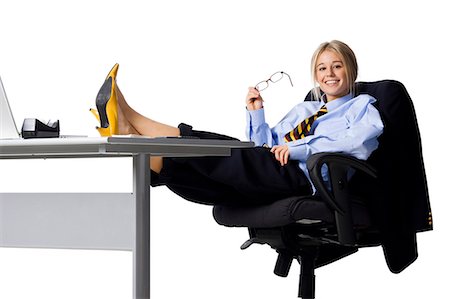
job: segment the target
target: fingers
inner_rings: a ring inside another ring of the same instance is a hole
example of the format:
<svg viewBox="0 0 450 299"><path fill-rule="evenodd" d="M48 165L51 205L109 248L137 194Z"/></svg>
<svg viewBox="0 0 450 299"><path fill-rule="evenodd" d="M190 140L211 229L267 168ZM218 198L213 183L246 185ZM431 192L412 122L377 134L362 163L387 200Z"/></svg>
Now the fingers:
<svg viewBox="0 0 450 299"><path fill-rule="evenodd" d="M247 103L256 99L261 96L259 92L256 88L252 87L249 87L248 89L248 93L246 99Z"/></svg>
<svg viewBox="0 0 450 299"><path fill-rule="evenodd" d="M274 155L276 160L280 162L281 166L283 166L287 164L289 159L289 148L287 145L283 145L281 146L280 145L272 147L271 151Z"/></svg>
<svg viewBox="0 0 450 299"><path fill-rule="evenodd" d="M249 87L247 96L246 97L246 101L247 109L250 110L257 110L263 108L263 100L260 95L259 91L255 88L253 87Z"/></svg>

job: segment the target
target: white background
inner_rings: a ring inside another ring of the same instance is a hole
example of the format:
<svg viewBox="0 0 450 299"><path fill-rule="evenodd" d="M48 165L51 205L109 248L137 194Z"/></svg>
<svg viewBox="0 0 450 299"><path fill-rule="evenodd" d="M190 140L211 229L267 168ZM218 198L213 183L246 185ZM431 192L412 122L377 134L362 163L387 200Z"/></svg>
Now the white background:
<svg viewBox="0 0 450 299"><path fill-rule="evenodd" d="M302 100L311 86L309 63L311 54L321 42L339 39L349 44L357 55L360 67L359 80L395 79L404 83L414 101L422 136L424 157L434 218L435 231L418 235L419 259L399 275L389 273L381 248L367 249L317 271L317 298L447 298L449 291L444 273L449 268L448 254L450 230L447 175L448 160L445 148L448 102L449 47L448 30L450 26L445 1L270 1L255 0L199 1L112 1L0 0L0 73L19 127L25 117L61 119L62 134L96 135L94 118L88 112L106 75L115 62L121 63L117 81L131 106L148 116L175 126L182 121L194 125L197 129L214 131L243 138L245 122L244 99L248 87L281 70L290 74L295 85L292 89L286 80L271 86L264 94L268 122L274 124L296 103ZM151 298L296 298L299 266L294 264L288 278L279 278L272 273L277 254L266 246L254 246L242 252L239 247L247 238L246 229L230 229L219 226L213 220L210 207L187 203L163 188L152 189ZM0 253L0 298L16 299L33 298L131 298L131 252L22 249L1 248ZM101 160L0 162L0 191L52 191L42 184L52 177L60 191L131 191L130 160Z"/></svg>

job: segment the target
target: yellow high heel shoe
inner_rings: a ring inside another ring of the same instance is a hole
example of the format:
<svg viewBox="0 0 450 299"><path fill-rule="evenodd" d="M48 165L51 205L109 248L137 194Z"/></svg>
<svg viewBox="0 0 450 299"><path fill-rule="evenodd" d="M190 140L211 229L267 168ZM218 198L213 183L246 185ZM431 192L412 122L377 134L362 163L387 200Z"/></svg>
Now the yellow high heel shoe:
<svg viewBox="0 0 450 299"><path fill-rule="evenodd" d="M93 109L90 109L91 113L93 113L96 118L100 123L100 127L96 128L100 134L100 135L104 137L118 134L118 106L116 88L116 77L119 65L116 63L111 70L108 75L105 81L101 87L98 93L96 98L96 102L97 110Z"/></svg>

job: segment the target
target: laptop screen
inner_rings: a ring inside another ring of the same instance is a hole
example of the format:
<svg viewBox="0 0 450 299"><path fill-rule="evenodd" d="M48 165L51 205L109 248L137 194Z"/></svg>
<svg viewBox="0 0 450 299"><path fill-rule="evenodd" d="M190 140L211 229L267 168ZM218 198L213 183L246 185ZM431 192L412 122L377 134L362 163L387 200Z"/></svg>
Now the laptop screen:
<svg viewBox="0 0 450 299"><path fill-rule="evenodd" d="M19 138L20 136L17 129L6 95L3 84L0 77L0 139L10 139Z"/></svg>

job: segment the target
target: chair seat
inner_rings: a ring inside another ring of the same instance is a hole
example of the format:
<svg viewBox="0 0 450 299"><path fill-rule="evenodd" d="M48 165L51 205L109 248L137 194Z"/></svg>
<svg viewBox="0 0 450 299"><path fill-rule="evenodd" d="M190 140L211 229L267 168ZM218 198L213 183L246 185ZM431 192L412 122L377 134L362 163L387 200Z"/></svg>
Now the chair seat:
<svg viewBox="0 0 450 299"><path fill-rule="evenodd" d="M216 205L213 210L213 214L215 219L219 224L230 227L241 227L268 228L279 227L295 223L306 224L320 223L332 224L336 221L334 214L323 201L313 196L308 196L300 197L296 196L283 199L266 205L256 206L234 206ZM352 208L353 218L353 222L356 227L368 227L371 225L370 216L367 208L361 203L353 200Z"/></svg>

